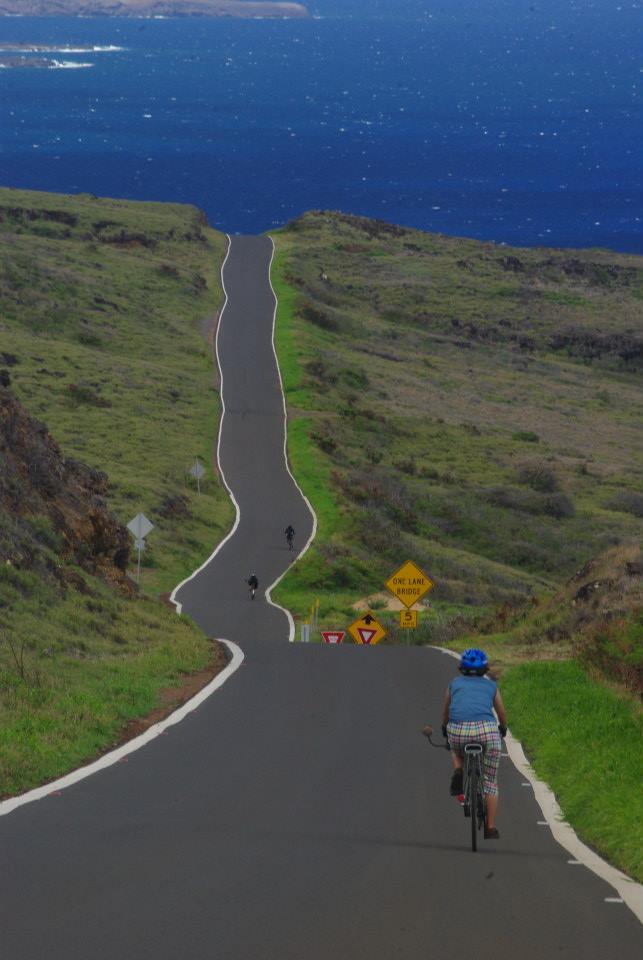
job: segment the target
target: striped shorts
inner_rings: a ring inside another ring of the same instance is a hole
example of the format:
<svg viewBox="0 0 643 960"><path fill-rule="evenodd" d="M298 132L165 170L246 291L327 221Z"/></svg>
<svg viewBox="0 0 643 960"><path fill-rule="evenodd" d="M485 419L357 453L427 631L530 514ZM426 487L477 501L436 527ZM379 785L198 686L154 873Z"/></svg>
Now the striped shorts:
<svg viewBox="0 0 643 960"><path fill-rule="evenodd" d="M481 742L484 747L483 767L484 771L484 794L496 797L498 793L497 779L501 752L501 740L496 721L488 720L482 721L449 721L447 726L448 738L451 747L459 756L463 756L466 743L473 741Z"/></svg>

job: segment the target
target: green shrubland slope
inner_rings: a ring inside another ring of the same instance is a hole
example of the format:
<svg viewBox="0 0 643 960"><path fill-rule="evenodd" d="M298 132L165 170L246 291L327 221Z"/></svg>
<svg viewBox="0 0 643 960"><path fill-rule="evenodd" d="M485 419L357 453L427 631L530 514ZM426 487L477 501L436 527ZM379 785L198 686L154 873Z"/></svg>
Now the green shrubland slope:
<svg viewBox="0 0 643 960"><path fill-rule="evenodd" d="M641 258L602 251L522 250L428 234L341 214L311 213L278 232L275 280L281 296L278 339L291 415L291 456L297 468L326 479L320 503L322 537L281 587L280 596L303 612L318 591L326 617L347 616L355 600L374 596L400 561L412 556L438 583L430 598L436 638L439 624L460 616L487 615L499 603L513 603L553 589L591 558L616 545L639 538L643 530L643 388L643 265Z"/></svg>
<svg viewBox="0 0 643 960"><path fill-rule="evenodd" d="M153 598L169 589L206 557L231 521L232 509L213 471L212 456L219 409L209 338L221 301L219 271L226 243L194 208L0 190L0 427L0 795L19 791L63 772L119 738L125 721L154 709L164 687L176 685L184 674L213 663L213 645L192 625ZM142 510L155 525L144 554L140 594L134 587L130 536L123 526ZM199 497L187 472L197 455L209 470Z"/></svg>

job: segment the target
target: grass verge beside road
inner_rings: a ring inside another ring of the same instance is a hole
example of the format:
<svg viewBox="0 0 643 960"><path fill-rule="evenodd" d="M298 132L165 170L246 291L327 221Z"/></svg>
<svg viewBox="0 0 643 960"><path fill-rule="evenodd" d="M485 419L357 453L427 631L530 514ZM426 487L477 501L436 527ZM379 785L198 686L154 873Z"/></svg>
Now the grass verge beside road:
<svg viewBox="0 0 643 960"><path fill-rule="evenodd" d="M595 678L590 678L577 662L553 662L523 663L507 670L502 679L502 689L513 733L521 740L538 775L551 786L566 818L585 842L593 846L610 861L643 883L643 820L640 814L641 785L643 781L643 721L640 704Z"/></svg>

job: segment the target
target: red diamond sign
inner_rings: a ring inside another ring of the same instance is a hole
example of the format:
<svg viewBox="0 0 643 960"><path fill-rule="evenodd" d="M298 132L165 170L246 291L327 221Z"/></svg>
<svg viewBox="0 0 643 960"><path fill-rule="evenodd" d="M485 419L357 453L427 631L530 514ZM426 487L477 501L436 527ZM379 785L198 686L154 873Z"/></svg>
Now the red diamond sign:
<svg viewBox="0 0 643 960"><path fill-rule="evenodd" d="M323 640L326 644L333 644L337 645L342 643L345 635L345 631L322 631L321 633Z"/></svg>

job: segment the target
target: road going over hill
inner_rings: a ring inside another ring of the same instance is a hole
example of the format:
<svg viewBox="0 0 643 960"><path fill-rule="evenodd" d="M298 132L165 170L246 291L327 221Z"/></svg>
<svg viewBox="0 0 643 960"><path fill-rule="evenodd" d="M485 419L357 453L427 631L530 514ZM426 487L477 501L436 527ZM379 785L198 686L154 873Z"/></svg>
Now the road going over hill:
<svg viewBox="0 0 643 960"><path fill-rule="evenodd" d="M640 924L624 904L605 902L615 891L583 867L568 864L569 855L554 842L529 788L507 759L501 762L500 842L482 842L482 852L472 855L461 809L448 796L449 766L445 751L431 750L418 732L425 721L439 722L442 690L454 672L454 661L442 653L419 649L289 644L287 618L261 596L250 602L243 581L254 571L264 589L290 564L282 529L291 522L302 545L311 529L311 516L284 464L283 407L272 344L273 300L267 277L272 244L265 238L234 238L224 273L229 302L221 320L219 348L226 411L220 448L223 471L240 507L239 527L207 567L180 589L177 600L209 633L236 642L247 656L240 668L196 712L120 764L0 818L0 955L6 960L447 960L471 956L481 960L610 960L639 960L643 943Z"/></svg>

